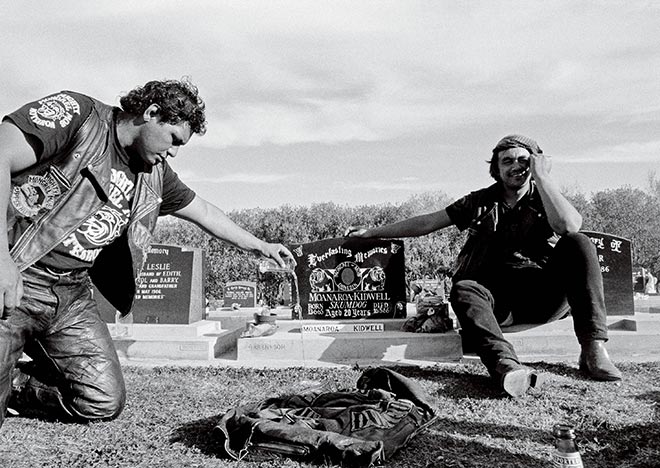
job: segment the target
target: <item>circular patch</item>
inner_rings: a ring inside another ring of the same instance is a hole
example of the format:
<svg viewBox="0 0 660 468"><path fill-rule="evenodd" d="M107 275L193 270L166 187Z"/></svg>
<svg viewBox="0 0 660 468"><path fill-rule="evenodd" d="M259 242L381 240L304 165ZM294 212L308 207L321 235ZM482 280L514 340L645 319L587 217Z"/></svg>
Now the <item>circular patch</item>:
<svg viewBox="0 0 660 468"><path fill-rule="evenodd" d="M360 269L357 264L350 262L343 262L336 267L334 277L337 288L341 291L351 291L358 288L361 280Z"/></svg>
<svg viewBox="0 0 660 468"><path fill-rule="evenodd" d="M70 123L73 118L74 114L80 114L80 105L74 98L61 92L60 94L48 97L38 101L39 108L32 107L29 111L30 119L37 125L53 129L55 128L55 123L59 124L62 129Z"/></svg>
<svg viewBox="0 0 660 468"><path fill-rule="evenodd" d="M49 210L53 208L55 202L55 198L61 193L58 185L51 179L45 176L30 175L25 183L20 186L13 187L11 195L11 202L14 208L24 216L30 218L35 216L42 210Z"/></svg>

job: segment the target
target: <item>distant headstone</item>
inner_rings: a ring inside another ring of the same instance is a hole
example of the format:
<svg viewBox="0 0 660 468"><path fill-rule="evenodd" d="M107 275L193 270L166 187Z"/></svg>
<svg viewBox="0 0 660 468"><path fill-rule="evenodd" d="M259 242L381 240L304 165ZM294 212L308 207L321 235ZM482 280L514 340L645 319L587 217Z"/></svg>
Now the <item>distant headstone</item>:
<svg viewBox="0 0 660 468"><path fill-rule="evenodd" d="M411 287L416 297L420 297L428 295L436 295L442 297L448 297L451 287L451 281L446 277L441 279L437 278L433 279L417 279L411 283Z"/></svg>
<svg viewBox="0 0 660 468"><path fill-rule="evenodd" d="M609 234L589 231L581 231L590 238L596 247L603 280L606 307L608 316L621 315L634 315L633 282L633 273L630 240Z"/></svg>
<svg viewBox="0 0 660 468"><path fill-rule="evenodd" d="M299 295L303 319L376 319L406 317L406 295L404 249L403 242L398 240L347 238L333 238L305 244L292 245L291 249L297 262L295 271L299 286Z"/></svg>
<svg viewBox="0 0 660 468"><path fill-rule="evenodd" d="M204 266L203 253L201 249L162 244L151 244L145 264L137 283L137 292L132 310L134 323L175 324L189 324L203 319L205 310L204 275ZM101 294L94 291L102 318L109 323L114 323L116 311Z"/></svg>
<svg viewBox="0 0 660 468"><path fill-rule="evenodd" d="M291 281L283 281L280 285L277 297L279 304L286 306L291 305L293 299Z"/></svg>
<svg viewBox="0 0 660 468"><path fill-rule="evenodd" d="M643 292L645 288L645 269L642 267L634 267L632 271L633 290L636 292Z"/></svg>
<svg viewBox="0 0 660 468"><path fill-rule="evenodd" d="M421 289L429 291L435 291L440 287L441 283L439 279L431 279L425 278L427 279L419 279L415 280L415 282Z"/></svg>
<svg viewBox="0 0 660 468"><path fill-rule="evenodd" d="M226 283L223 296L225 306L231 306L234 304L240 305L241 307L252 308L256 307L256 282L252 281L235 281Z"/></svg>

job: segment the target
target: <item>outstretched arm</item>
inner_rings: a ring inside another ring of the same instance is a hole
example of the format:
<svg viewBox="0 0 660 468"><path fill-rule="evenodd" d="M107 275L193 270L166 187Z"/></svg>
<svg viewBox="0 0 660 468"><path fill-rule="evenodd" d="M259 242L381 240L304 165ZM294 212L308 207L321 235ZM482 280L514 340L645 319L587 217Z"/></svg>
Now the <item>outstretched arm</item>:
<svg viewBox="0 0 660 468"><path fill-rule="evenodd" d="M542 154L533 154L530 156L532 176L535 181L545 208L549 223L553 230L558 234L563 235L567 233L576 232L582 227L582 216L562 194L558 186L550 176L551 164L551 160L549 156Z"/></svg>
<svg viewBox="0 0 660 468"><path fill-rule="evenodd" d="M294 260L291 252L281 244L269 243L259 239L233 222L221 209L197 195L190 204L174 213L178 217L193 222L210 234L243 250L250 251L258 255L273 259L280 267L286 267L285 259Z"/></svg>
<svg viewBox="0 0 660 468"><path fill-rule="evenodd" d="M345 235L353 237L374 238L418 237L447 227L453 224L445 209L436 212L420 215L409 218L393 223L381 226L371 228L367 228L352 226L347 229Z"/></svg>
<svg viewBox="0 0 660 468"><path fill-rule="evenodd" d="M32 148L28 143L23 133L14 125L8 122L2 122L0 126L0 213L4 213L0 217L0 318L5 317L5 309L10 309L19 305L23 294L23 288L21 275L10 256L7 235L7 220L6 216L8 205L12 174L33 165L36 161L36 157Z"/></svg>

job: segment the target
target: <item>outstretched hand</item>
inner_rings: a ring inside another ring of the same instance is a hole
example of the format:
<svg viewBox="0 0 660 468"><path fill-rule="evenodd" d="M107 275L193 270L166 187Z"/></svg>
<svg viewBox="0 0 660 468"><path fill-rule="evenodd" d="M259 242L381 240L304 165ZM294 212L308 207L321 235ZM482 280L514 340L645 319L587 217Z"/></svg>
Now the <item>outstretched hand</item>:
<svg viewBox="0 0 660 468"><path fill-rule="evenodd" d="M0 311L1 309L0 318L5 319L8 310L12 309L20 305L23 294L23 287L22 276L13 260L7 254L0 256Z"/></svg>
<svg viewBox="0 0 660 468"><path fill-rule="evenodd" d="M359 226L350 226L345 230L344 237L366 237L365 235L367 231L367 229L363 227Z"/></svg>
<svg viewBox="0 0 660 468"><path fill-rule="evenodd" d="M262 255L265 257L271 259L277 263L279 267L286 268L297 265L292 253L283 245L276 243L266 243Z"/></svg>

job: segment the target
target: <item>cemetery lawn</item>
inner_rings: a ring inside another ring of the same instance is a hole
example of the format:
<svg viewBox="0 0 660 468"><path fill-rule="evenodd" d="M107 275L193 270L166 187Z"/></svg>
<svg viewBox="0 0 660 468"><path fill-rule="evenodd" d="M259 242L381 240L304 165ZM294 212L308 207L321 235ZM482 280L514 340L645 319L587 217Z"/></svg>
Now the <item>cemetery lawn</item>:
<svg viewBox="0 0 660 468"><path fill-rule="evenodd" d="M387 467L549 467L552 448L551 426L557 421L568 419L575 423L585 467L660 467L660 363L619 363L624 375L623 383L602 383L583 380L573 364L532 363L534 367L549 373L549 381L544 388L517 399L503 397L494 391L481 364L443 364L432 367L392 367L397 371L418 381L437 401L439 420L386 463ZM74 467L251 467L258 468L319 466L283 458L259 455L237 463L218 455L219 445L210 432L223 413L238 403L280 394L302 381L329 382L337 388L353 388L361 372L358 368L314 368L258 369L215 367L125 367L128 396L125 412L116 420L82 425L15 417L8 418L0 432L0 468Z"/></svg>

